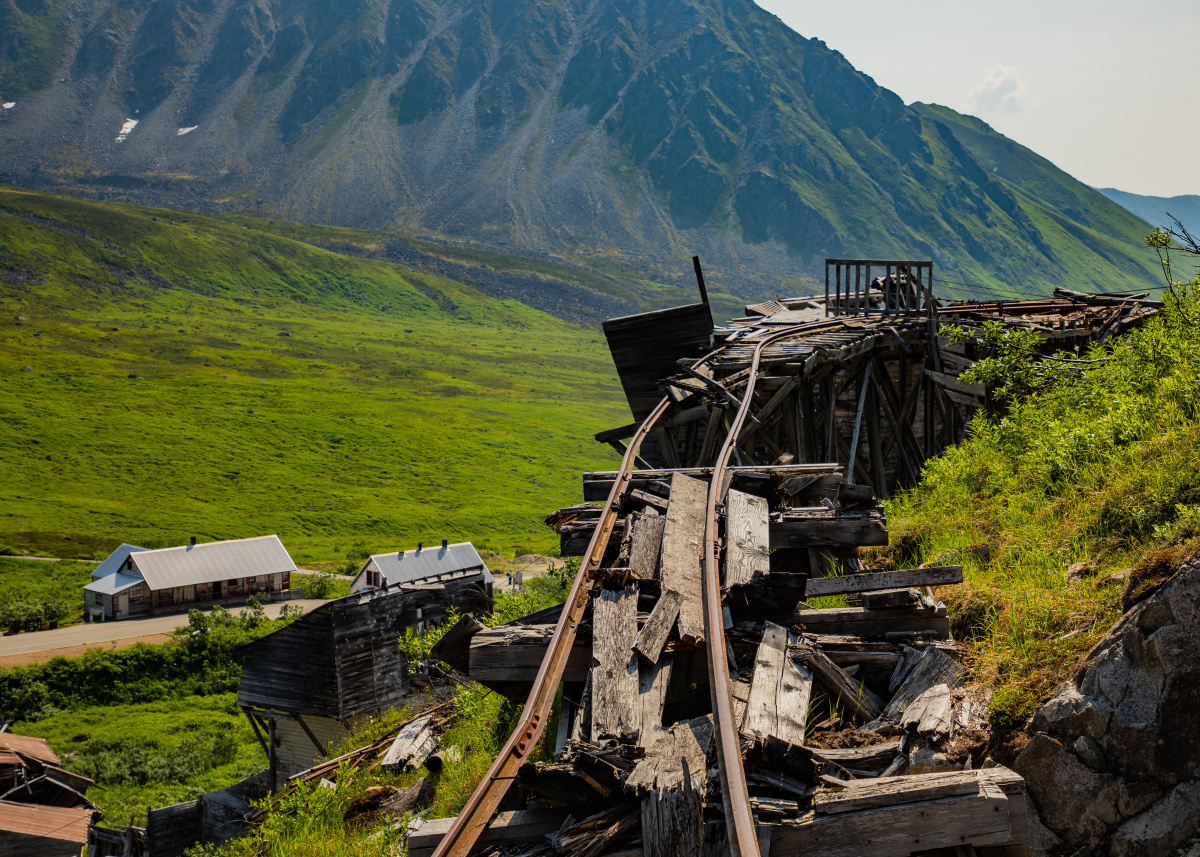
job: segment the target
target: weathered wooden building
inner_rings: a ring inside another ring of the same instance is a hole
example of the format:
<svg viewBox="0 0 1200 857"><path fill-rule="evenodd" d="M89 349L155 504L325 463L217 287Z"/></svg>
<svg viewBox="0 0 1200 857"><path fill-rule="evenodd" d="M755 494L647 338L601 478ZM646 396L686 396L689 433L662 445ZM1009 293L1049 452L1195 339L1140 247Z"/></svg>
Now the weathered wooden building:
<svg viewBox="0 0 1200 857"><path fill-rule="evenodd" d="M45 806L0 799L0 853L7 857L78 857L87 842L89 825L97 814L92 809Z"/></svg>
<svg viewBox="0 0 1200 857"><path fill-rule="evenodd" d="M444 539L439 547L425 548L423 544L412 550L373 555L366 561L351 583L351 592L384 586L434 584L456 580L464 580L481 583L491 595L492 574L470 541L450 544Z"/></svg>
<svg viewBox="0 0 1200 857"><path fill-rule="evenodd" d="M271 788L321 759L330 745L343 739L360 719L400 703L409 689L404 657L396 644L400 635L420 622L441 623L453 606L461 612L490 613L491 593L477 579L461 578L436 585L379 587L329 602L282 629L244 647L244 663L237 701L252 725L269 760Z"/></svg>
<svg viewBox="0 0 1200 857"><path fill-rule="evenodd" d="M85 586L85 609L109 619L122 619L145 614L180 611L198 606L241 603L252 595L269 600L280 596L291 589L291 575L297 568L277 535L243 539L186 545L155 550L146 550L125 544L100 565L108 572Z"/></svg>

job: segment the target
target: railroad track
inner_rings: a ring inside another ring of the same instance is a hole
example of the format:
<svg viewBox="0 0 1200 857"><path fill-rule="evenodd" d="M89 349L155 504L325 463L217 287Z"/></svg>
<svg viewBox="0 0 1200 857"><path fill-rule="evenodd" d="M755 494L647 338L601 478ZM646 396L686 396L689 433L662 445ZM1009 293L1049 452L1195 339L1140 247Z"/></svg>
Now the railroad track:
<svg viewBox="0 0 1200 857"><path fill-rule="evenodd" d="M618 516L621 501L629 489L639 447L672 405L671 399L664 397L631 438L616 478L591 539L516 728L483 779L434 852L432 857L467 857L543 733L580 624ZM718 506L733 449L751 406L764 347L822 326L822 322L787 328L762 339L754 348L748 381L740 405L713 469L707 496L702 570L704 601L705 640L722 795L730 853L736 857L759 857L756 828L750 802L731 699L717 550L719 522ZM691 369L698 370L723 351L722 347L693 362Z"/></svg>

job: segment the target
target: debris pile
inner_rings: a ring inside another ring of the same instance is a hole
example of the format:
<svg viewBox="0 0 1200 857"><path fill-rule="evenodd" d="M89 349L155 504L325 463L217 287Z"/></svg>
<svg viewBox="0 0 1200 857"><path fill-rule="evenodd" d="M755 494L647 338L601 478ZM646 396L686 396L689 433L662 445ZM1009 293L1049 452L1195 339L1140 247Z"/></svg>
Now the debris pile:
<svg viewBox="0 0 1200 857"><path fill-rule="evenodd" d="M733 715L728 734L736 736L762 855L897 855L970 845L979 854L1019 854L1026 842L1024 781L981 755L986 698L963 687L966 671L954 658L945 606L932 597L932 587L962 582L961 566L871 572L856 557L858 546L887 542L883 510L869 488L848 484L833 464L729 467L717 511L725 649L711 654L704 619L701 563L711 469L638 471L624 496L564 672L554 760L524 764L473 853L501 856L726 854L730 804L723 800L718 750L723 728L714 710L708 657L727 659ZM471 677L523 703L547 650L559 613L552 609L505 626L473 630L465 665ZM596 506L562 508L548 517L569 549L601 521ZM430 855L450 830L453 818L415 821L408 831L409 855ZM587 474L584 483L611 483L617 474Z"/></svg>

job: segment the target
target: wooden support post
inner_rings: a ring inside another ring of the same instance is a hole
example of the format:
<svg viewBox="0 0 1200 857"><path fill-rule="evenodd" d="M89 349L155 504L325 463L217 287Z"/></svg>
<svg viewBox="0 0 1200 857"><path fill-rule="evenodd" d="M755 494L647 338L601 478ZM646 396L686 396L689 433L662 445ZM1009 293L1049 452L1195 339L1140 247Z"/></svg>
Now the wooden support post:
<svg viewBox="0 0 1200 857"><path fill-rule="evenodd" d="M847 464L846 479L847 483L853 483L854 474L860 437L862 420L865 407L872 364L866 360L866 365L860 384L857 409Z"/></svg>
<svg viewBox="0 0 1200 857"><path fill-rule="evenodd" d="M303 719L300 713L296 712L292 716L308 737L322 757L326 754L327 749L318 739Z"/></svg>
<svg viewBox="0 0 1200 857"><path fill-rule="evenodd" d="M883 500L888 499L888 481L882 449L880 410L882 406L878 392L879 384L875 382L868 394L870 405L868 413L869 419L869 445L872 473L874 477L874 485L877 497ZM886 369L882 364L872 377L872 382L881 374L886 375Z"/></svg>
<svg viewBox="0 0 1200 857"><path fill-rule="evenodd" d="M272 755L267 743L262 734L254 716L246 707L241 709L249 721L253 731L269 762L271 761Z"/></svg>
<svg viewBox="0 0 1200 857"><path fill-rule="evenodd" d="M719 429L723 426L724 409L719 407L714 402L707 425L700 454L696 462L697 467L709 466L718 442Z"/></svg>

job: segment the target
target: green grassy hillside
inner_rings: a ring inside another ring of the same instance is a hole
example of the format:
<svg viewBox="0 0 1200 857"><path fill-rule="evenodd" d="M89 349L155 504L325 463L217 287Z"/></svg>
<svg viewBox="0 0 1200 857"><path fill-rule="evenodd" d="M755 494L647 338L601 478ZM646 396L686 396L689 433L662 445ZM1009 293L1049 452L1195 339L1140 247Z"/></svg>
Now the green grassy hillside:
<svg viewBox="0 0 1200 857"><path fill-rule="evenodd" d="M287 226L64 198L0 187L0 472L0 545L70 556L100 555L122 540L147 545L278 533L297 559L338 557L354 541L374 551L443 538L547 547L553 540L539 520L546 510L577 498L579 470L612 465L615 457L587 438L628 417L602 336L509 301L493 300L462 284L378 261L338 255L281 235Z"/></svg>
<svg viewBox="0 0 1200 857"><path fill-rule="evenodd" d="M1078 661L1136 599L1154 588L1200 544L1200 305L1200 279L1143 328L1086 355L1087 362L1057 368L1052 385L1015 404L1005 418L974 418L967 441L927 464L920 486L888 504L891 546L873 551L873 563L908 568L924 562L963 564L965 584L938 591L949 607L952 627L977 682L994 690L990 718L995 727L1019 726L1032 709L1074 671Z"/></svg>

